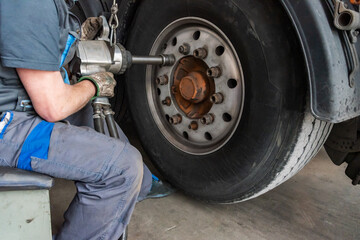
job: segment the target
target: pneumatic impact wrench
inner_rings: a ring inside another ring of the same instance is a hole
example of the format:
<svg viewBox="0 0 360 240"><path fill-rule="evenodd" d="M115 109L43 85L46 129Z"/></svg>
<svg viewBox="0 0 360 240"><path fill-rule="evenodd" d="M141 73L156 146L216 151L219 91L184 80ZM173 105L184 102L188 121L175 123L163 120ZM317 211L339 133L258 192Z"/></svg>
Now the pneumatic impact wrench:
<svg viewBox="0 0 360 240"><path fill-rule="evenodd" d="M174 55L144 56L134 56L120 44L112 44L106 40L86 40L79 42L76 52L76 56L72 62L71 67L71 72L77 76L85 76L100 72L111 72L116 75L122 74L134 64L169 66L173 65L175 63L175 59ZM115 138L119 138L119 136L113 116L114 115L108 98L101 97L94 99L93 103L94 113L94 121L95 129L99 132L104 133L104 127L103 120L105 119L108 127L110 136Z"/></svg>
<svg viewBox="0 0 360 240"><path fill-rule="evenodd" d="M106 40L87 40L79 42L76 52L76 56L71 65L71 72L78 76L85 76L100 72L111 72L118 75L122 74L134 64L169 66L173 65L175 63L175 59L174 55L144 56L134 56L120 44L112 44ZM110 136L115 138L119 138L119 136L113 116L114 115L108 98L105 97L95 98L93 102L94 114L94 122L95 130L104 134L104 120L106 121Z"/></svg>
<svg viewBox="0 0 360 240"><path fill-rule="evenodd" d="M70 66L70 71L77 77L85 76L100 72L110 72L116 75L124 74L126 70L134 64L170 66L175 63L175 59L174 55L142 56L134 56L119 43L115 44L111 44L108 39L103 40L105 37L101 37L97 40L91 40L79 41L75 57ZM113 116L114 115L108 98L104 97L93 99L94 117L94 122L95 130L104 134L104 120L106 121L110 136L115 138L119 138L119 136Z"/></svg>
<svg viewBox="0 0 360 240"><path fill-rule="evenodd" d="M175 57L172 55L146 56L134 56L119 43L114 45L105 40L87 40L79 42L76 52L76 56L71 65L71 70L77 77L89 75L100 72L111 72L118 75L122 74L134 64L169 66L173 65L175 62ZM119 138L119 136L114 119L114 112L113 112L108 98L104 97L100 97L93 100L94 118L94 122L95 130L101 133L105 133L104 128L104 119L106 123L111 137Z"/></svg>

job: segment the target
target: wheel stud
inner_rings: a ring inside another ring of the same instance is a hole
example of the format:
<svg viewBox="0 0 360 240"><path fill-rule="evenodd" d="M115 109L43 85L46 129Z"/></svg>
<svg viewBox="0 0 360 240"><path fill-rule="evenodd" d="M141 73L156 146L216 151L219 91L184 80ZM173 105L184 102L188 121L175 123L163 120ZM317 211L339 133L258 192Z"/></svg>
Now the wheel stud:
<svg viewBox="0 0 360 240"><path fill-rule="evenodd" d="M162 101L162 104L168 106L172 105L171 104L171 98L170 97L166 97L165 100Z"/></svg>
<svg viewBox="0 0 360 240"><path fill-rule="evenodd" d="M204 48L199 48L195 50L194 51L193 53L194 57L202 59L205 59L207 57L207 53L208 54L206 49Z"/></svg>
<svg viewBox="0 0 360 240"><path fill-rule="evenodd" d="M205 125L209 125L213 123L215 119L215 115L211 113L209 114L207 114L202 117L200 121L201 123Z"/></svg>
<svg viewBox="0 0 360 240"><path fill-rule="evenodd" d="M182 116L180 114L176 114L178 115L175 115L169 119L169 122L174 125L180 124L182 121Z"/></svg>
<svg viewBox="0 0 360 240"><path fill-rule="evenodd" d="M156 79L156 83L159 85L167 85L169 80L169 79L167 75L162 75L164 76L161 76Z"/></svg>
<svg viewBox="0 0 360 240"><path fill-rule="evenodd" d="M180 53L184 55L188 55L190 52L190 45L186 43L185 43L181 45L178 50L179 52Z"/></svg>
<svg viewBox="0 0 360 240"><path fill-rule="evenodd" d="M217 93L215 94L210 97L210 101L215 104L220 104L224 101L224 97L222 93Z"/></svg>
<svg viewBox="0 0 360 240"><path fill-rule="evenodd" d="M176 86L172 86L171 89L172 94L174 94L174 95L178 93L178 88Z"/></svg>
<svg viewBox="0 0 360 240"><path fill-rule="evenodd" d="M189 126L189 129L193 130L197 130L198 128L198 123L196 121L192 121Z"/></svg>
<svg viewBox="0 0 360 240"><path fill-rule="evenodd" d="M207 76L209 77L216 78L220 77L222 73L221 68L217 66L218 67L212 67L207 70Z"/></svg>

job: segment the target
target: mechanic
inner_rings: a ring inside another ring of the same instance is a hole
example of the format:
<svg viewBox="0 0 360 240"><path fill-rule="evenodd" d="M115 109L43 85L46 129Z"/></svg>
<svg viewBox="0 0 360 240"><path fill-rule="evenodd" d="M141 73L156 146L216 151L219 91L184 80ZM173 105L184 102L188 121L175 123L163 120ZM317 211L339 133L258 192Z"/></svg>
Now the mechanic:
<svg viewBox="0 0 360 240"><path fill-rule="evenodd" d="M122 234L129 221L136 202L151 197L164 197L173 191L153 176L143 162L140 154L130 143L119 128L120 140L111 138L93 130L92 108L89 103L92 98L98 96L113 97L116 83L111 73L99 73L82 78L77 84L69 85L69 78L63 67L72 59L81 28L77 19L68 9L73 5L73 1L58 0L46 1L0 0L0 110L1 114L0 131L0 166L17 168L75 181L77 193L64 216L65 220L62 229L56 238L60 240L103 239L118 239ZM87 19L82 27L84 39L92 39L99 29L98 18Z"/></svg>

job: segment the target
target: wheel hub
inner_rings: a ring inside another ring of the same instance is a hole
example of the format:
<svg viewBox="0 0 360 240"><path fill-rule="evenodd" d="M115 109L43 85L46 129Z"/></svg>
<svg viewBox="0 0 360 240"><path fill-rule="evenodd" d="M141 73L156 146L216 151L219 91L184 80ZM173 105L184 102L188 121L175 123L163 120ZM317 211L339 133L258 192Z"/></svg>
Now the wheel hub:
<svg viewBox="0 0 360 240"><path fill-rule="evenodd" d="M210 100L210 96L215 93L215 89L214 80L210 78L205 74L208 68L207 64L203 61L192 56L188 56L181 59L178 64L175 70L172 91L177 104L187 117L194 119L199 119L209 112L213 104Z"/></svg>

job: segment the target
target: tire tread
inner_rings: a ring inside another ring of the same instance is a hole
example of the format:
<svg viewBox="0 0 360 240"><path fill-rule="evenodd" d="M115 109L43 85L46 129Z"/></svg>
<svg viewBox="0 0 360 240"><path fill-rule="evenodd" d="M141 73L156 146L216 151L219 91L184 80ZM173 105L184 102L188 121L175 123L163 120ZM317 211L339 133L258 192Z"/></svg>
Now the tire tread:
<svg viewBox="0 0 360 240"><path fill-rule="evenodd" d="M286 181L292 177L296 174L318 153L325 142L331 131L333 124L322 121L317 119L313 117L309 110L304 113L304 120L300 129L298 133L297 140L288 156L284 161L282 168L268 184L259 191L248 194L240 199L236 199L232 201L226 203L236 203L241 202L255 198L273 189ZM305 133L306 127L312 125L312 129L307 133ZM301 152L295 150L301 148L303 148ZM304 139L308 139L307 142L303 141ZM296 161L293 159L297 159Z"/></svg>

